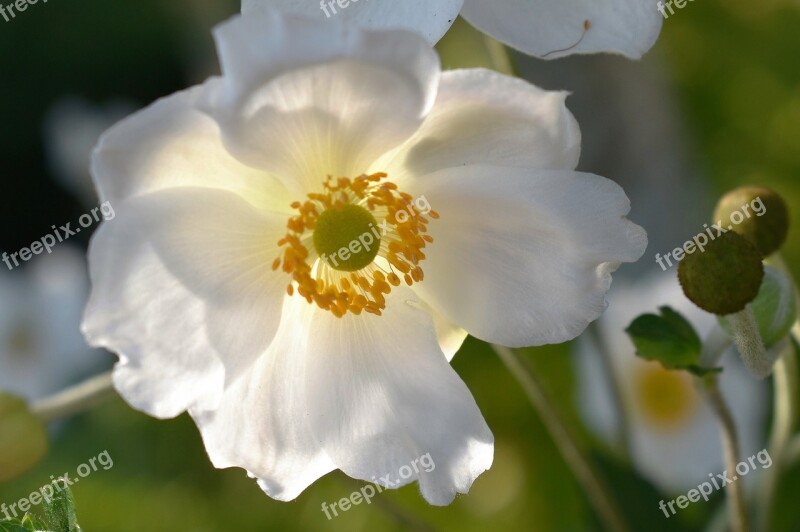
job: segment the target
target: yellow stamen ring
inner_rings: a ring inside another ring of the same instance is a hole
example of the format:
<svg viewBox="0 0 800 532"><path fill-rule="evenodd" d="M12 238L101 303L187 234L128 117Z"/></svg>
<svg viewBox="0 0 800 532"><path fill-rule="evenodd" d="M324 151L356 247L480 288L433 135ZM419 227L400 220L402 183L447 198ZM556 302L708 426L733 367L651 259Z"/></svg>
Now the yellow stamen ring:
<svg viewBox="0 0 800 532"><path fill-rule="evenodd" d="M290 218L287 224L288 233L277 244L283 248L282 255L273 262L273 270L281 269L292 276L286 292L291 296L296 290L300 296L339 317L351 312L358 315L363 311L381 316L386 303L385 296L403 281L409 286L424 279L423 269L418 265L426 258L423 249L434 240L427 233L428 217L438 220L439 216L434 210L421 211L414 207L412 195L399 191L395 184L384 180L388 174L376 173L351 179L342 177L334 180L330 175L323 184L323 192L310 194L305 202L295 202L290 206L299 213ZM380 257L382 265L375 260Z"/></svg>

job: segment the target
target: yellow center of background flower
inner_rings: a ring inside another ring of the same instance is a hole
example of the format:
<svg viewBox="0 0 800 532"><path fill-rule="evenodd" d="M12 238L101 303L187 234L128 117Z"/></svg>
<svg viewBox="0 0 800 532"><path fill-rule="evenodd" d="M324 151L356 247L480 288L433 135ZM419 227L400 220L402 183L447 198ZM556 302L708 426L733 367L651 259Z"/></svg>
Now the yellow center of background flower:
<svg viewBox="0 0 800 532"><path fill-rule="evenodd" d="M339 317L349 313L358 315L364 312L381 315L386 303L385 296L404 281L409 286L425 278L420 263L425 259L424 248L434 240L427 233L428 217L438 219L439 215L430 209L423 213L416 209L411 195L399 191L395 184L384 180L388 174L376 173L351 179L343 177L334 180L330 175L322 185L323 192L309 194L306 201L293 203L291 207L299 212L287 222L288 234L277 243L284 250L272 265L274 270L281 269L292 277L286 291L290 296L297 292L300 296Z"/></svg>
<svg viewBox="0 0 800 532"><path fill-rule="evenodd" d="M667 370L654 363L648 365L637 372L634 392L637 404L645 419L652 425L662 428L673 429L686 423L691 419L696 410L698 399L698 395L692 384L691 376L683 372Z"/></svg>

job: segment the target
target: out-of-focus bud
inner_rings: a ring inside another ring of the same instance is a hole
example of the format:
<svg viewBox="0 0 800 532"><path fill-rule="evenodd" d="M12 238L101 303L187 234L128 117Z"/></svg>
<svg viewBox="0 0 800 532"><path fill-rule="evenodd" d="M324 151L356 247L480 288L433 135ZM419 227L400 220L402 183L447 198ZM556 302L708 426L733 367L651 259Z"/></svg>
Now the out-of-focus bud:
<svg viewBox="0 0 800 532"><path fill-rule="evenodd" d="M776 268L766 267L764 279L758 295L751 305L753 310L760 333L766 347L769 348L785 338L791 330L797 316L796 300L793 284L789 276ZM732 332L732 325L728 319L723 317L719 320L725 331Z"/></svg>
<svg viewBox="0 0 800 532"><path fill-rule="evenodd" d="M721 316L739 312L758 295L764 274L764 270L759 251L747 239L733 232L728 232L719 236L708 244L704 252L687 255L680 264L678 270L679 281L686 296L702 309Z"/></svg>
<svg viewBox="0 0 800 532"><path fill-rule="evenodd" d="M35 465L45 455L48 445L47 433L43 422L32 413L24 400L8 394L0 392L0 483L9 480L23 473Z"/></svg>
<svg viewBox="0 0 800 532"><path fill-rule="evenodd" d="M714 222L721 221L722 227L729 226L731 230L749 239L759 250L765 258L781 248L787 237L789 226L789 215L788 208L783 198L774 191L765 187L745 186L730 191L721 198L715 210L714 217Z"/></svg>

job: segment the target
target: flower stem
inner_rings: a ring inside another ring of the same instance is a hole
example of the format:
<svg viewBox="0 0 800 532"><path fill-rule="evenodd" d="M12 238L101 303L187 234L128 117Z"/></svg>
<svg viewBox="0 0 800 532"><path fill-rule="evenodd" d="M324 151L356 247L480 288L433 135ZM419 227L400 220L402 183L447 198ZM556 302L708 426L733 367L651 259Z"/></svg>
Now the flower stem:
<svg viewBox="0 0 800 532"><path fill-rule="evenodd" d="M729 317L734 330L733 336L744 364L751 374L760 379L767 377L772 371L774 361L765 347L758 328L751 305L747 305L745 309Z"/></svg>
<svg viewBox="0 0 800 532"><path fill-rule="evenodd" d="M557 447L562 457L577 479L587 492L590 502L609 530L620 532L629 530L616 503L608 495L610 491L589 461L574 435L570 431L550 402L532 368L517 354L508 348L492 344L493 348L501 360L523 389Z"/></svg>
<svg viewBox="0 0 800 532"><path fill-rule="evenodd" d="M738 438L735 423L732 414L719 389L717 376L711 376L705 382L707 395L713 410L719 420L726 467L727 471L735 472L740 452ZM731 525L733 532L747 532L749 529L742 483L735 481L725 486L728 497Z"/></svg>
<svg viewBox="0 0 800 532"><path fill-rule="evenodd" d="M599 353L602 370L606 381L609 387L611 398L618 416L617 433L618 445L626 457L631 457L631 443L632 439L630 427L630 412L623 398L620 381L614 368L614 361L606 346L607 344L601 329L597 326L597 322L593 322L587 330L593 343L594 342Z"/></svg>
<svg viewBox="0 0 800 532"><path fill-rule="evenodd" d="M788 443L786 448L785 457L785 463L788 468L794 465L798 462L800 462L800 436L794 436Z"/></svg>
<svg viewBox="0 0 800 532"><path fill-rule="evenodd" d="M759 530L769 530L773 501L784 465L788 465L790 441L797 421L797 405L800 400L800 393L798 392L797 361L794 345L790 343L776 363L773 376L774 388L773 394L774 400L773 424L768 446L770 456L772 460L772 466L764 472L763 487L759 492L760 522Z"/></svg>
<svg viewBox="0 0 800 532"><path fill-rule="evenodd" d="M92 377L81 383L32 404L31 408L32 412L45 422L49 422L76 414L90 409L115 395L112 382L112 374L109 372Z"/></svg>

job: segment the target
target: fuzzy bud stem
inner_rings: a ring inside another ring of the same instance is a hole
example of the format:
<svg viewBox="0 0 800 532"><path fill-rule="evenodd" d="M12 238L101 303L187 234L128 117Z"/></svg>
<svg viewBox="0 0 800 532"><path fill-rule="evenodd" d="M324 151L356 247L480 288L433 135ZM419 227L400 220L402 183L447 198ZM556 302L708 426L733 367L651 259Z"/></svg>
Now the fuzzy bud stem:
<svg viewBox="0 0 800 532"><path fill-rule="evenodd" d="M744 310L728 316L733 327L733 338L745 366L752 375L759 379L767 378L771 373L775 362L763 343L751 305L747 305Z"/></svg>

